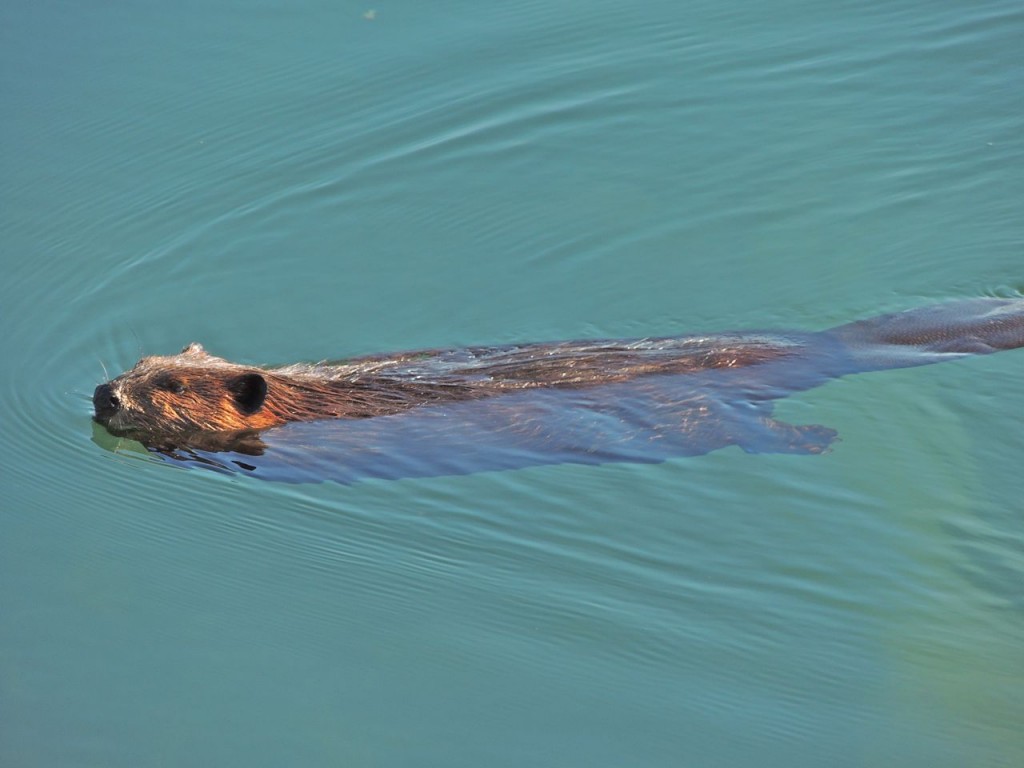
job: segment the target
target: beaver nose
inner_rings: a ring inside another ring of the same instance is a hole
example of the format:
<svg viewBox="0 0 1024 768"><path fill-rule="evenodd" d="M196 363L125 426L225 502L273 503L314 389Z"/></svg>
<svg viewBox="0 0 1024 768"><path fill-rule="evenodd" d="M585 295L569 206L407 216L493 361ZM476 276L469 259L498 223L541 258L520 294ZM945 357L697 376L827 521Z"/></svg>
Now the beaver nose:
<svg viewBox="0 0 1024 768"><path fill-rule="evenodd" d="M120 402L113 389L109 384L101 384L94 390L93 401L96 420L102 423L106 423L120 408Z"/></svg>

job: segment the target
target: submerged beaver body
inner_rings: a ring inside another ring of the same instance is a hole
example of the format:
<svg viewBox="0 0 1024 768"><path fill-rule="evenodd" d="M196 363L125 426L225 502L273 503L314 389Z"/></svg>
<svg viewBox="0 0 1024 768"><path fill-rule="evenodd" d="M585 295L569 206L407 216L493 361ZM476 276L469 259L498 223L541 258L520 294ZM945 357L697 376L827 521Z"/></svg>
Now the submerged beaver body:
<svg viewBox="0 0 1024 768"><path fill-rule="evenodd" d="M616 341L587 341L428 351L360 358L337 363L302 364L273 368L239 365L207 353L199 344L191 344L175 356L143 358L134 368L95 389L95 420L114 434L130 436L158 450L194 447L239 450L258 432L290 422L373 419L416 412L431 406L494 401L509 432L522 432L516 421L526 419L531 405L520 395L537 391L585 393L591 408L609 413L636 394L661 422L657 436L690 433L706 442L708 451L726 444L744 444L744 431L771 436L784 449L816 452L826 447L835 434L823 427L792 427L770 419L770 401L848 373L925 364L958 357L1024 346L1024 299L975 299L875 318L816 333L741 333Z"/></svg>

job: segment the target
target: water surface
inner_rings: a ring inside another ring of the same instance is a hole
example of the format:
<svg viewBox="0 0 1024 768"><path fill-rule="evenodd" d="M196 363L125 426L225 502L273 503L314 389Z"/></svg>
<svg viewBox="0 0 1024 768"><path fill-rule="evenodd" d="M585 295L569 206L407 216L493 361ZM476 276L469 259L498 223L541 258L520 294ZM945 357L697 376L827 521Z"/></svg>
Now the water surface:
<svg viewBox="0 0 1024 768"><path fill-rule="evenodd" d="M358 483L278 484L176 467L125 447L109 452L93 441L89 399L93 386L146 354L171 354L193 339L233 361L280 363L403 349L591 337L637 337L753 328L818 329L927 303L1023 291L1024 13L1012 2L712 3L697 2L353 3L16 4L0 12L2 307L0 394L5 417L0 564L0 764L23 766L277 765L600 766L751 765L1010 766L1024 761L1024 550L1021 352L842 379L779 403L779 419L837 427L843 440L824 456L749 455L736 448L658 464L560 465L457 476Z"/></svg>

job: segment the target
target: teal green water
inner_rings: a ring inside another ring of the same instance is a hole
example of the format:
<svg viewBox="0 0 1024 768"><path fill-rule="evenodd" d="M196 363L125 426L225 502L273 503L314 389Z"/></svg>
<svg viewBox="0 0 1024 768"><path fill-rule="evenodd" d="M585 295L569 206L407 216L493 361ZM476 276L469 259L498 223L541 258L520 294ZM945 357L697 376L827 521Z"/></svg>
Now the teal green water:
<svg viewBox="0 0 1024 768"><path fill-rule="evenodd" d="M259 3L17 3L0 10L0 139L2 506L0 521L0 764L7 766L1013 766L1024 764L1024 434L1024 355L1018 352L842 379L779 403L780 419L836 427L843 439L827 456L748 455L736 448L655 465L559 466L414 480L284 485L181 468L93 442L91 389L144 354L169 354L193 339L231 360L273 363L420 347L760 328L816 329L931 302L1024 291L1024 11L1014 2L667 2L380 3L266 0Z"/></svg>

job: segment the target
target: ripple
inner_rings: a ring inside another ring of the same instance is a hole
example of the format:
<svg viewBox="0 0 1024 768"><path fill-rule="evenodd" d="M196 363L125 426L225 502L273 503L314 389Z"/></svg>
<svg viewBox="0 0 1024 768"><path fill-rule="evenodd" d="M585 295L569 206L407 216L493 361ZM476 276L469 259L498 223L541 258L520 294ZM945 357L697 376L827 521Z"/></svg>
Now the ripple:
<svg viewBox="0 0 1024 768"><path fill-rule="evenodd" d="M304 744L337 743L339 721L383 744L396 728L420 759L441 741L453 722L469 722L485 756L501 738L530 731L555 763L610 762L672 764L683 742L699 762L790 764L803 745L880 744L910 764L943 754L965 764L1016 745L1011 668L1019 656L1021 548L1017 354L845 380L779 405L797 421L840 426L846 439L831 455L809 458L722 452L655 465L565 466L345 486L256 483L236 474L187 471L91 425L91 388L146 353L171 351L196 338L234 359L279 362L408 347L582 336L630 336L746 327L817 328L946 298L1021 295L1018 169L1024 156L1013 55L1023 19L1015 3L942 9L904 3L791 9L713 4L527 3L383 6L371 23L350 7L125 7L89 10L26 4L2 33L5 156L0 400L5 416L4 570L12 616L0 638L18 673L13 693L21 738L55 745L100 743L94 763L124 762L125 732L142 755L167 719L189 711L187 744L252 744L253 721ZM346 762L390 761L370 751Z"/></svg>

